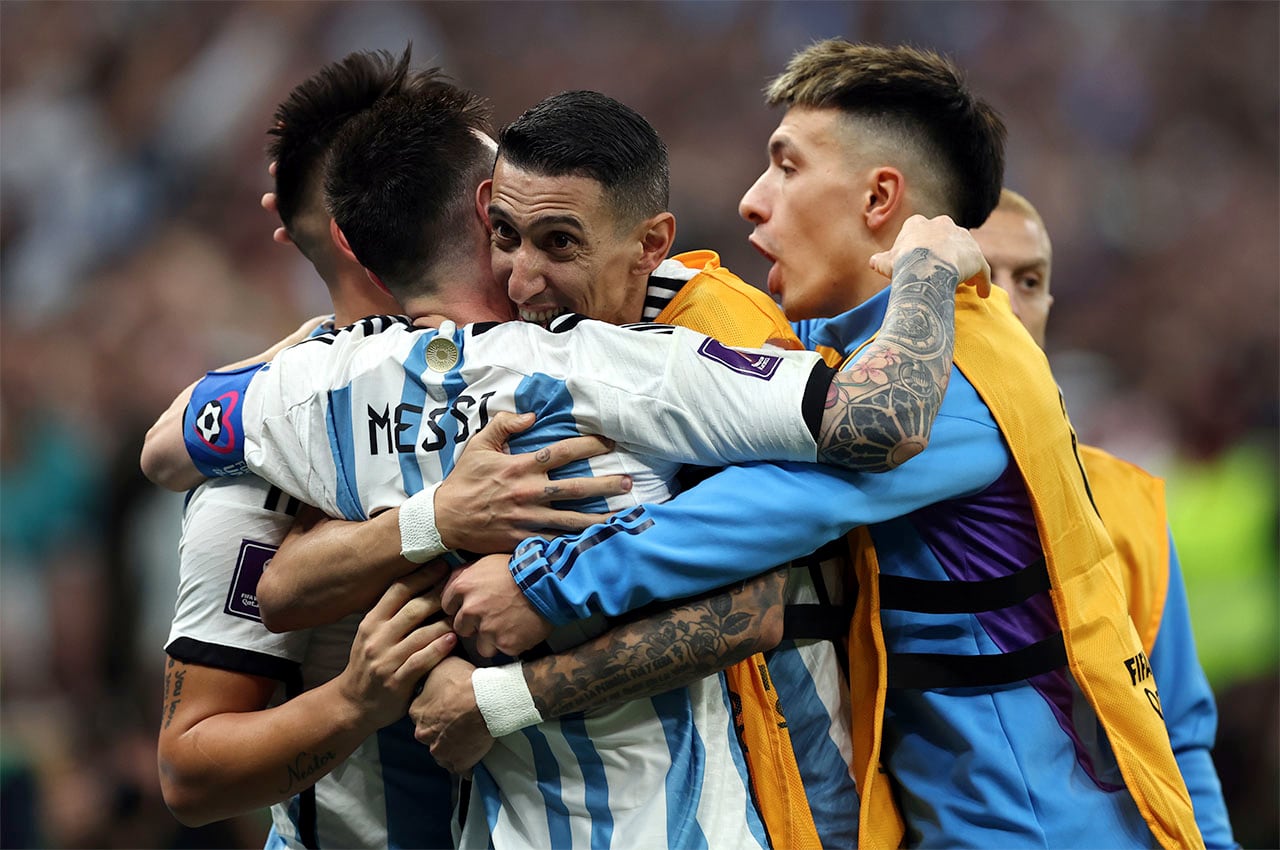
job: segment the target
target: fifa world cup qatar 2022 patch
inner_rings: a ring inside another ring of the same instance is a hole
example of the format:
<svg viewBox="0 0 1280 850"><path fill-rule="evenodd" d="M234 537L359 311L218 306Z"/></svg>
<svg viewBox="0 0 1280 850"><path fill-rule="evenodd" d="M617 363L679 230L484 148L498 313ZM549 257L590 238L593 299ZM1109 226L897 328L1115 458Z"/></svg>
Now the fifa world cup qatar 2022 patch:
<svg viewBox="0 0 1280 850"><path fill-rule="evenodd" d="M757 352L748 352L730 348L712 338L708 338L699 346L698 353L706 358L719 363L737 373L767 381L771 379L777 370L782 358Z"/></svg>
<svg viewBox="0 0 1280 850"><path fill-rule="evenodd" d="M256 593L256 589L265 568L277 551L277 547L246 539L242 541L239 555L224 609L225 613L247 619L262 622Z"/></svg>

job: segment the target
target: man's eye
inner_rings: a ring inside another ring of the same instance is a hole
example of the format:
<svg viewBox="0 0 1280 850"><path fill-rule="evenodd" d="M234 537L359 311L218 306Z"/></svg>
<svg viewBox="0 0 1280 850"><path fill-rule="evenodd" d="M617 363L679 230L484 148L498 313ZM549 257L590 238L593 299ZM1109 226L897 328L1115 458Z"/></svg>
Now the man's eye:
<svg viewBox="0 0 1280 850"><path fill-rule="evenodd" d="M1018 280L1018 284L1021 289L1028 291L1037 291L1042 285L1042 281L1040 277L1035 275L1027 275L1022 277Z"/></svg>
<svg viewBox="0 0 1280 850"><path fill-rule="evenodd" d="M575 240L567 234L563 233L553 233L548 238L548 244L553 250L564 251L569 250L575 244Z"/></svg>
<svg viewBox="0 0 1280 850"><path fill-rule="evenodd" d="M511 242L516 240L516 233L513 227L506 223L502 222L495 222L493 225L493 235L496 241L507 242Z"/></svg>

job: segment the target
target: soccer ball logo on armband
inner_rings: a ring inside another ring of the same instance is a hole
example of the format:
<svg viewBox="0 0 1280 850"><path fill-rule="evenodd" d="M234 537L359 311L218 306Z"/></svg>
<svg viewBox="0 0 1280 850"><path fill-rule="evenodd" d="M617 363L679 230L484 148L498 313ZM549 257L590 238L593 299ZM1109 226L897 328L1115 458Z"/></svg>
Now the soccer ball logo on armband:
<svg viewBox="0 0 1280 850"><path fill-rule="evenodd" d="M222 433L222 424L223 408L221 402L215 399L208 402L202 407L195 419L195 427L204 441L215 446Z"/></svg>

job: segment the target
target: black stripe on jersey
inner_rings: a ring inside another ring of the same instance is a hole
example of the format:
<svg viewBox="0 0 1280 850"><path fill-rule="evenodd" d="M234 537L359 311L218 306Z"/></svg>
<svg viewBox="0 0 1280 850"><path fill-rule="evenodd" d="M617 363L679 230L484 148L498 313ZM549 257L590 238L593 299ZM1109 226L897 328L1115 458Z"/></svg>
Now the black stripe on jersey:
<svg viewBox="0 0 1280 850"><path fill-rule="evenodd" d="M574 328L589 317L574 313L567 313L553 319L547 326L547 330L556 333L566 332Z"/></svg>
<svg viewBox="0 0 1280 850"><path fill-rule="evenodd" d="M244 674L258 676L282 682L287 689L301 684L300 665L296 662L252 650L209 643L188 637L180 637L171 642L165 649L166 653L177 660Z"/></svg>
<svg viewBox="0 0 1280 850"><path fill-rule="evenodd" d="M630 323L619 326L628 330L648 333L669 334L674 333L674 326L668 324L649 322L642 322L638 323Z"/></svg>
<svg viewBox="0 0 1280 850"><path fill-rule="evenodd" d="M474 323L469 326L473 336L478 336L493 329L501 324L500 322L489 321L491 322L482 322Z"/></svg>
<svg viewBox="0 0 1280 850"><path fill-rule="evenodd" d="M809 378L802 401L802 415L816 443L820 439L821 425L830 385L837 371L820 361L815 366Z"/></svg>
<svg viewBox="0 0 1280 850"><path fill-rule="evenodd" d="M678 279L650 276L642 314L644 320L654 320L675 297L688 281Z"/></svg>
<svg viewBox="0 0 1280 850"><path fill-rule="evenodd" d="M349 325L330 333L353 332L359 332L366 336L376 335L398 325L411 326L413 321L404 315L374 315L364 317Z"/></svg>
<svg viewBox="0 0 1280 850"><path fill-rule="evenodd" d="M295 498L287 495L273 484L269 489L263 505L265 509L291 516L297 516L300 510L301 502Z"/></svg>

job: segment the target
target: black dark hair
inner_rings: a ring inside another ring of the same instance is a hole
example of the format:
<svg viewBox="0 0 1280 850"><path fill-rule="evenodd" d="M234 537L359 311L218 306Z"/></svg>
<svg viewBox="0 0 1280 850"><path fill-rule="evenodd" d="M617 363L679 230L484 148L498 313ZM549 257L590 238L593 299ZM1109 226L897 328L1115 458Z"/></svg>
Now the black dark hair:
<svg viewBox="0 0 1280 850"><path fill-rule="evenodd" d="M638 112L614 99L594 91L568 91L544 99L501 130L498 137L499 157L519 169L552 176L585 176L600 183L621 224L626 225L666 210L669 202L669 170L667 148L656 131Z"/></svg>
<svg viewBox="0 0 1280 850"><path fill-rule="evenodd" d="M413 91L384 98L373 107L348 121L334 141L325 187L328 208L361 264L377 275L399 299L428 292L439 283L430 277L434 262L452 253L466 232L466 216L474 214L474 190L491 172L494 160L493 146L482 138L490 133L488 101L436 75Z"/></svg>
<svg viewBox="0 0 1280 850"><path fill-rule="evenodd" d="M275 188L278 211L284 226L292 232L295 217L313 203L323 203L321 194L325 163L330 144L345 122L389 94L403 89L409 76L410 45L397 60L387 51L364 51L351 53L340 61L327 65L293 89L275 111L275 126L269 130L268 158L276 163Z"/></svg>

